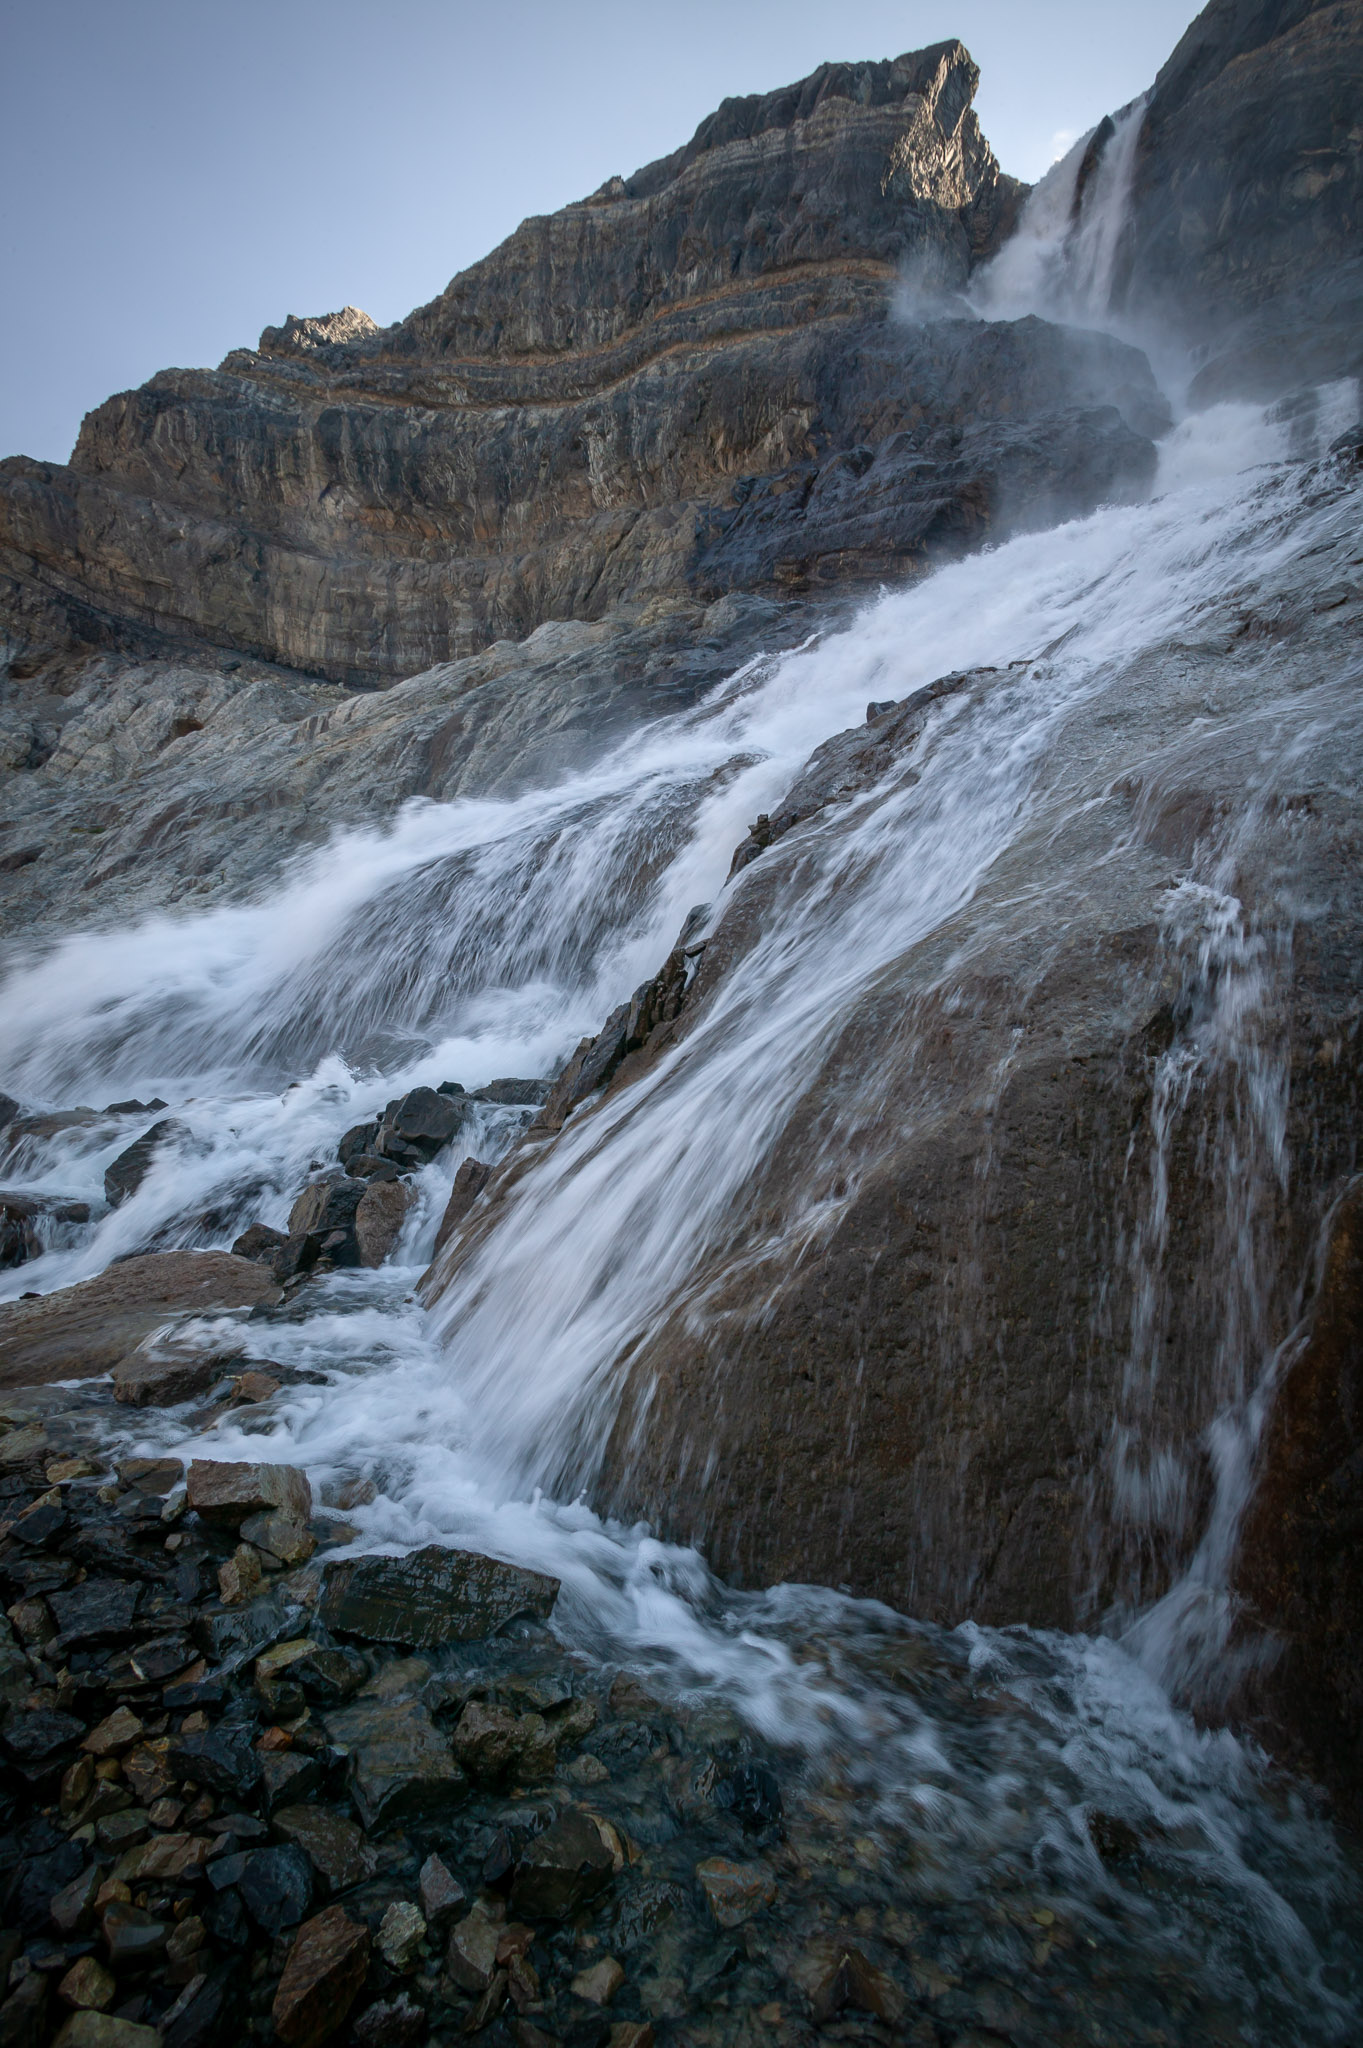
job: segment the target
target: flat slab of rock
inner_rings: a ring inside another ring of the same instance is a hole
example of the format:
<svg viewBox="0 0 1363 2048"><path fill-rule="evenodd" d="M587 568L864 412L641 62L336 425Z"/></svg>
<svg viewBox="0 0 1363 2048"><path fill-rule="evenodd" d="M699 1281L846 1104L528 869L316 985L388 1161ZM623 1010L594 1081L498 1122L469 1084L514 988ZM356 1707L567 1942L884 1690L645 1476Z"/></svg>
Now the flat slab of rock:
<svg viewBox="0 0 1363 2048"><path fill-rule="evenodd" d="M295 1939L272 2006L272 2017L276 2033L291 2048L314 2048L342 2024L364 1980L368 1966L370 1941L367 1927L349 1917L343 1907L334 1906L304 1923Z"/></svg>
<svg viewBox="0 0 1363 2048"><path fill-rule="evenodd" d="M296 1524L306 1524L312 1512L311 1488L305 1474L297 1468L280 1464L193 1460L187 1476L187 1504L207 1522L237 1530L248 1517L277 1512Z"/></svg>
<svg viewBox="0 0 1363 2048"><path fill-rule="evenodd" d="M121 1262L95 1278L35 1299L0 1304L0 1389L103 1376L130 1359L150 1335L174 1315L215 1313L280 1301L281 1291L263 1266L224 1252L175 1251L147 1254Z"/></svg>
<svg viewBox="0 0 1363 2048"><path fill-rule="evenodd" d="M474 1553L429 1546L403 1557L374 1556L335 1565L328 1571L319 1613L329 1629L370 1641L399 1643L419 1650L484 1638L521 1615L547 1620L559 1592L559 1580Z"/></svg>

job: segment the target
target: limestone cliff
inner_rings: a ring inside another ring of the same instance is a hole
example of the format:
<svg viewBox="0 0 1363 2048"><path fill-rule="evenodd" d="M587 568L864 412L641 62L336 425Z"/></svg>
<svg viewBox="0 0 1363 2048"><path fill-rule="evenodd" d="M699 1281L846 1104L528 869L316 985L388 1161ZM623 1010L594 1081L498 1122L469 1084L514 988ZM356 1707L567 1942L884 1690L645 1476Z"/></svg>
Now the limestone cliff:
<svg viewBox="0 0 1363 2048"><path fill-rule="evenodd" d="M112 646L143 654L189 639L350 684L373 685L532 631L547 618L599 618L615 602L665 594L709 601L734 588L797 594L906 570L994 531L1024 506L1033 519L1091 505L1143 481L1160 412L1143 363L1107 340L1025 323L992 331L967 320L932 330L891 318L893 287L907 265L949 294L1009 228L1021 188L1000 173L971 109L977 69L959 43L890 62L829 66L783 92L726 103L681 151L547 219L532 220L425 308L383 333L353 309L319 320L290 319L213 371L168 371L92 413L67 468L15 459L0 466L0 565L16 653L31 668L68 646Z"/></svg>

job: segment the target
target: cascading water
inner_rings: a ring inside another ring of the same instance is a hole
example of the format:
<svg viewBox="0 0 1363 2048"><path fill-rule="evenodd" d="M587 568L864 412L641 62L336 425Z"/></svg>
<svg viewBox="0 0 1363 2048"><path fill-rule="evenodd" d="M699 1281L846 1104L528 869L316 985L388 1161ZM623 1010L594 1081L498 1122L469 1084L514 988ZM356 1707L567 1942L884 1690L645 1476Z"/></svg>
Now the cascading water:
<svg viewBox="0 0 1363 2048"><path fill-rule="evenodd" d="M645 729L570 782L511 801L411 806L388 832L345 833L260 903L70 940L12 970L0 1000L10 1088L54 1105L158 1093L192 1136L91 1232L4 1278L5 1295L67 1284L144 1244L226 1242L253 1217L274 1221L344 1128L409 1084L544 1071L660 961L693 904L723 905L729 856L754 813L772 808L818 741L950 671L996 669L990 684L942 701L911 751L855 802L804 830L797 880L694 1028L642 1078L582 1115L524 1173L430 1318L412 1298L455 1163L430 1168L396 1263L373 1276L334 1275L301 1320L239 1328L248 1350L313 1370L257 1426L226 1416L210 1437L214 1456L267 1454L378 1482L379 1498L356 1516L366 1546L449 1540L553 1571L565 1582L555 1626L584 1650L630 1663L676 1695L718 1695L836 1784L918 1900L969 1918L993 1897L1042 1890L1078 1932L1067 1962L1111 2037L1201 2039L1213 1993L1242 2040L1346 2040L1357 2019L1359 1953L1345 1933L1355 1877L1330 1833L1229 1734L1200 1732L1168 1699L1146 1627L1144 1664L1115 1641L1017 1631L933 1630L816 1588L729 1593L692 1553L598 1520L576 1495L595 1476L628 1358L679 1303L703 1316L705 1290L726 1260L747 1257L743 1202L819 1066L829 1034L891 963L947 926L1045 806L1066 802L1066 743L1127 684L1134 662L1347 529L1357 512L1344 478L1287 462L1285 429L1239 407L1181 427L1165 447L1157 496L972 558L872 605L847 629L739 673L696 710ZM1242 1192L1282 1166L1274 1054L1256 1025L1272 950L1246 926L1228 874L1184 877L1171 901L1169 940L1210 990L1206 1011L1164 1057L1157 1132L1231 1061L1244 1076L1247 1144L1226 1163ZM1159 1314L1161 1167L1156 1155L1132 1257L1144 1278L1114 1483L1134 1513L1165 1512L1139 1413ZM62 1133L15 1163L25 1184L98 1198L103 1170L135 1131L116 1118ZM1225 1327L1225 1401L1243 1414L1266 1368L1248 1295ZM1139 1880L1099 1859L1090 1821L1098 1813L1143 1845ZM467 1147L491 1157L516 1134L516 1114L487 1108ZM1326 712L1309 703L1283 710L1295 744L1329 744ZM837 1198L812 1181L809 1206L781 1228L817 1233ZM1257 1225L1249 1209L1227 1221L1248 1247L1232 1286L1249 1285ZM137 1439L145 1449L176 1440L170 1416ZM1225 1571L1206 1551L1199 1568L1215 1596Z"/></svg>
<svg viewBox="0 0 1363 2048"><path fill-rule="evenodd" d="M972 302L985 317L1008 319L1034 312L1082 325L1108 325L1146 97L1142 96L1080 141L1047 172L1028 196L1016 233L978 274L971 291Z"/></svg>

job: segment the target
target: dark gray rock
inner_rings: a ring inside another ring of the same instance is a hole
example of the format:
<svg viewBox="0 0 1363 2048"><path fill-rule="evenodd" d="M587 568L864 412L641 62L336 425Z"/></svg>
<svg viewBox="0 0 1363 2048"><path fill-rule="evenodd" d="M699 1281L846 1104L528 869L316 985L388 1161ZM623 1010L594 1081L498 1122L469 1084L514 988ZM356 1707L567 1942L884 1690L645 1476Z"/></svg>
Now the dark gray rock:
<svg viewBox="0 0 1363 2048"><path fill-rule="evenodd" d="M220 1727L210 1733L183 1735L172 1741L168 1759L169 1767L180 1781L192 1781L237 1801L247 1800L260 1782L261 1763L254 1747L250 1732L244 1729Z"/></svg>
<svg viewBox="0 0 1363 2048"><path fill-rule="evenodd" d="M475 1554L430 1546L403 1557L369 1557L332 1566L328 1571L319 1611L329 1629L369 1641L400 1643L420 1650L487 1637L519 1615L547 1619L559 1591L558 1580Z"/></svg>
<svg viewBox="0 0 1363 2048"><path fill-rule="evenodd" d="M341 1892L373 1876L377 1861L360 1828L353 1821L316 1804L276 1808L270 1820L274 1835L300 1849L307 1857L324 1892Z"/></svg>
<svg viewBox="0 0 1363 2048"><path fill-rule="evenodd" d="M51 1593L48 1601L65 1645L118 1641L134 1634L141 1587L127 1580L93 1577L68 1591Z"/></svg>
<svg viewBox="0 0 1363 2048"><path fill-rule="evenodd" d="M106 1170L104 1177L105 1198L113 1206L117 1206L138 1190L161 1149L178 1149L193 1138L184 1122L171 1118L156 1123L121 1153Z"/></svg>
<svg viewBox="0 0 1363 2048"><path fill-rule="evenodd" d="M1193 389L1204 402L1235 395L1274 396L1299 384L1355 376L1363 369L1363 258L1358 225L1363 204L1363 155L1358 148L1357 109L1363 98L1363 16L1356 5L1317 0L1212 0L1193 22L1157 77L1140 129L1119 302L1134 321L1164 322L1192 343L1205 359Z"/></svg>
<svg viewBox="0 0 1363 2048"><path fill-rule="evenodd" d="M4 1723L2 1738L6 1750L21 1765L42 1765L84 1737L86 1730L84 1724L71 1715L50 1709L33 1709L9 1714Z"/></svg>
<svg viewBox="0 0 1363 2048"><path fill-rule="evenodd" d="M325 1716L330 1740L348 1756L347 1779L350 1793L364 1826L371 1832L407 1814L443 1811L463 1798L468 1783L426 1709L415 1701L360 1699Z"/></svg>
<svg viewBox="0 0 1363 2048"><path fill-rule="evenodd" d="M571 1809L527 1845L515 1867L510 1896L512 1911L533 1918L564 1918L603 1892L613 1880L613 1856L590 1817Z"/></svg>
<svg viewBox="0 0 1363 2048"><path fill-rule="evenodd" d="M273 1937L304 1919L311 1907L313 1893L312 1868L309 1858L300 1847L288 1843L249 1852L236 1882L244 1907L253 1921L266 1934Z"/></svg>

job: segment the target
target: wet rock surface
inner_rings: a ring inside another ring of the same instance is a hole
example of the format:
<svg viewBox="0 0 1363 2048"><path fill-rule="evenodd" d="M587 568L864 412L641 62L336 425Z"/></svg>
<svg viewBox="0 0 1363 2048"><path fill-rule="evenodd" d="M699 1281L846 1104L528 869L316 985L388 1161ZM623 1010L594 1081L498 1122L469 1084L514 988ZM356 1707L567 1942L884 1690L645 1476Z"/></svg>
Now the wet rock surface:
<svg viewBox="0 0 1363 2048"><path fill-rule="evenodd" d="M279 1299L273 1279L256 1264L224 1252L177 1251L144 1255L122 1262L93 1279L39 1298L0 1304L0 1385L19 1386L101 1375L123 1364L172 1316L254 1306Z"/></svg>

